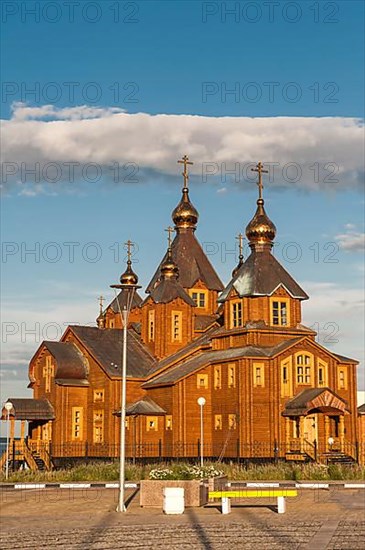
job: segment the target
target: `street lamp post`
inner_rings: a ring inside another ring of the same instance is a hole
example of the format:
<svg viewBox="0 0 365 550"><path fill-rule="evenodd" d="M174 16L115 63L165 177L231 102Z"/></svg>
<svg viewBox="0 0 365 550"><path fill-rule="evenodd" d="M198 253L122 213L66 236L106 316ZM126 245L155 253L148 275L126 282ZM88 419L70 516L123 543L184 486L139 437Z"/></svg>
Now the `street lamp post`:
<svg viewBox="0 0 365 550"><path fill-rule="evenodd" d="M126 271L120 276L120 284L111 285L111 288L121 290L121 298L123 301L123 311L121 308L120 302L117 296L117 302L122 322L123 330L122 354L121 387L120 444L120 464L119 487L119 496L117 510L119 512L125 512L126 508L124 502L125 466L125 431L126 409L126 389L127 367L127 331L129 314L132 307L135 291L139 288L137 275L132 271L131 264L131 248L133 244L130 240L126 243L128 258Z"/></svg>
<svg viewBox="0 0 365 550"><path fill-rule="evenodd" d="M7 402L6 402L4 406L6 410L7 414L6 433L6 465L5 476L6 480L8 479L9 471L9 432L10 416L10 412L13 408L13 404L9 401Z"/></svg>
<svg viewBox="0 0 365 550"><path fill-rule="evenodd" d="M200 449L200 463L201 467L203 467L204 459L204 439L203 418L203 408L206 403L206 399L203 397L198 397L197 402L200 407L200 442L201 440Z"/></svg>

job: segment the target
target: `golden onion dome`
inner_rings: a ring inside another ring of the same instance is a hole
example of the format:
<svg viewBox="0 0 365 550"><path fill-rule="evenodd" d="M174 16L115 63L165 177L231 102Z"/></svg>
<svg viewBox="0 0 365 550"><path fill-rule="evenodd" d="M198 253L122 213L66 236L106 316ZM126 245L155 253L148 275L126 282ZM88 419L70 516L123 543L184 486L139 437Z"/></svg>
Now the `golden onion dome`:
<svg viewBox="0 0 365 550"><path fill-rule="evenodd" d="M170 246L168 249L168 253L166 259L161 266L160 271L161 269L161 274L164 279L169 278L173 278L177 279L178 277L179 271L178 267L174 262L172 258L172 254Z"/></svg>
<svg viewBox="0 0 365 550"><path fill-rule="evenodd" d="M121 275L120 279L120 283L123 285L137 285L138 281L138 277L133 271L131 266L131 262L129 259L127 262L127 268L125 272Z"/></svg>
<svg viewBox="0 0 365 550"><path fill-rule="evenodd" d="M263 244L268 243L272 245L272 241L274 240L276 233L276 228L273 222L269 218L266 213L264 207L264 201L261 197L257 201L257 209L255 215L249 223L246 228L246 235L248 239L250 244Z"/></svg>
<svg viewBox="0 0 365 550"><path fill-rule="evenodd" d="M190 201L189 196L189 189L186 187L184 187L182 197L179 203L173 211L172 214L172 219L175 225L176 229L181 228L191 228L195 229L198 221L199 215L196 209Z"/></svg>

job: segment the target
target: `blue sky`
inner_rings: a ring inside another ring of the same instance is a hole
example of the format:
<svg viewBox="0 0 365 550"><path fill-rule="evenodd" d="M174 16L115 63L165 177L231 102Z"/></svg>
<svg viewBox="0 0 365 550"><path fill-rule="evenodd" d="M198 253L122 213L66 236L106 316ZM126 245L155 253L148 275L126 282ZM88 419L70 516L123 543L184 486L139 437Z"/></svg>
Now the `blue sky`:
<svg viewBox="0 0 365 550"><path fill-rule="evenodd" d="M2 401L10 395L26 396L27 363L43 338L59 337L67 322L93 323L98 311L97 296L101 293L111 299L109 285L118 279L124 257L121 243L131 237L138 245L136 269L143 285L147 284L166 247L164 229L170 222L170 213L180 198L181 176L176 160L187 152L195 163L191 174L191 199L201 214L197 234L221 277L227 284L235 261L231 253L237 232L242 231L254 213L257 191L247 163L277 163L272 180L265 185L266 209L278 228L276 256L312 297L304 306L304 322L319 329L319 341L339 353L360 359L359 384L364 389L363 353L363 275L364 217L362 132L364 81L363 2L111 2L75 2L73 19L62 1L44 11L45 2L2 2L2 115L3 123L2 226ZM51 183L52 176L41 171L49 163L62 168L61 180ZM81 169L93 162L101 172L93 183L94 165L86 178ZM73 181L65 172L65 163L78 162ZM24 173L39 162L39 181ZM111 167L121 167L117 183ZM74 262L68 243L74 243ZM37 14L28 13L38 3ZM235 168L235 176L224 173ZM33 248L35 255L24 253Z"/></svg>

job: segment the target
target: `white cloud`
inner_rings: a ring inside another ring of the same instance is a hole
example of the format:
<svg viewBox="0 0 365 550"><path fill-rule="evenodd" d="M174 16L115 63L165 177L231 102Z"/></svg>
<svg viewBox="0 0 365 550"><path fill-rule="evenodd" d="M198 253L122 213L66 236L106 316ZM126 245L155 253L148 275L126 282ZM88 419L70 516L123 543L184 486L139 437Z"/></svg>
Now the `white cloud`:
<svg viewBox="0 0 365 550"><path fill-rule="evenodd" d="M301 282L301 286L305 288L311 299L302 303L304 325L310 326L318 332L317 342L336 353L356 359L360 362L358 369L358 379L359 389L365 389L365 374L364 370L365 360L363 335L365 331L364 322L364 290L360 288L347 288L335 283L321 283L308 281L310 282Z"/></svg>
<svg viewBox="0 0 365 550"><path fill-rule="evenodd" d="M105 108L93 107L84 105L66 108L58 108L53 105L45 105L38 107L33 107L21 102L15 102L12 106L13 119L20 121L50 118L54 120L77 120L99 118L110 116L114 114L124 112L124 110L116 107Z"/></svg>
<svg viewBox="0 0 365 550"><path fill-rule="evenodd" d="M335 239L338 243L341 248L346 251L363 251L365 248L365 233L362 233L355 230L355 226L352 224L346 224L345 228L348 230L344 233L339 234L335 236Z"/></svg>
<svg viewBox="0 0 365 550"><path fill-rule="evenodd" d="M187 153L195 163L191 173L201 176L203 163L214 163L210 170L217 171L218 177L222 171L222 163L227 163L227 171L236 163L245 164L261 160L267 163L277 162L280 166L274 171L275 183L293 186L292 182L284 181L282 170L287 163L298 163L303 171L298 184L303 188L323 188L325 178L333 180L326 184L332 188L358 185L363 171L363 130L361 121L353 118L275 117L258 118L240 117L209 117L189 115L151 115L144 113L129 114L114 108L98 108L85 106L57 109L53 106L32 107L17 103L13 109L13 118L3 121L2 158L5 163L16 163L17 173L13 176L19 178L20 162L31 168L37 162L44 165L49 162L60 163L74 162L83 165L90 162L109 167L114 162L122 163L135 162L141 171L150 170L164 174L177 174L176 160ZM288 171L289 177L293 177L295 170ZM250 178L254 175L247 169ZM11 175L5 181L11 181Z"/></svg>

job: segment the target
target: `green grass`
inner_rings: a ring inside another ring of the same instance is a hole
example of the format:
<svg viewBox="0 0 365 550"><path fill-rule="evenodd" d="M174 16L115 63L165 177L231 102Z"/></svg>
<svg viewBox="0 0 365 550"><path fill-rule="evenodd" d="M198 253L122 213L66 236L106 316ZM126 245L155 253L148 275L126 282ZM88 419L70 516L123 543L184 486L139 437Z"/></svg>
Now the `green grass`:
<svg viewBox="0 0 365 550"><path fill-rule="evenodd" d="M243 466L234 463L230 464L222 464L206 463L207 466L212 465L223 472L231 480L259 481L274 480L365 480L365 467L344 465L296 464L280 463L276 465L272 464ZM10 472L8 482L78 482L85 481L96 482L119 481L119 462L115 462L91 462L79 465L66 469L55 470L51 472L38 472L24 471ZM182 463L137 465L126 463L126 481L138 481L149 478L149 474L152 469L167 467L177 472L182 467ZM5 482L5 475L3 471L0 475L0 482Z"/></svg>

